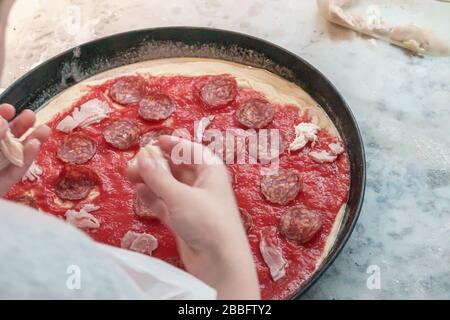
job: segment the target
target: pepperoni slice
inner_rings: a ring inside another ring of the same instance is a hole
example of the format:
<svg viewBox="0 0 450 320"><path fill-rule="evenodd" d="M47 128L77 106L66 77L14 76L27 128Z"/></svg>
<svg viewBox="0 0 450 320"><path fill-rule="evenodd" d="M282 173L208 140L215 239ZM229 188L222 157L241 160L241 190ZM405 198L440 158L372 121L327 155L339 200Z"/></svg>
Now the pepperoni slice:
<svg viewBox="0 0 450 320"><path fill-rule="evenodd" d="M149 207L141 198L136 192L135 198L134 196L133 209L135 214L140 217L147 218L158 218L155 214Z"/></svg>
<svg viewBox="0 0 450 320"><path fill-rule="evenodd" d="M279 169L278 174L268 175L263 176L261 182L261 189L262 193L267 200L271 202L276 204L285 205L295 199L301 189L302 185L299 178L298 174L295 170L291 170Z"/></svg>
<svg viewBox="0 0 450 320"><path fill-rule="evenodd" d="M174 102L169 96L161 94L149 96L141 100L139 104L139 114L143 119L148 120L154 120L154 121L166 119L175 111L176 107Z"/></svg>
<svg viewBox="0 0 450 320"><path fill-rule="evenodd" d="M134 145L139 138L139 129L136 123L130 120L118 120L107 127L104 131L103 135L107 143L118 149L123 150L127 149Z"/></svg>
<svg viewBox="0 0 450 320"><path fill-rule="evenodd" d="M80 200L85 198L98 183L98 178L96 174L90 169L86 167L70 165L66 165L60 174L57 180L55 188L55 192L60 199L71 200Z"/></svg>
<svg viewBox="0 0 450 320"><path fill-rule="evenodd" d="M296 244L301 245L307 243L315 236L322 226L322 215L318 212L302 206L294 206L296 207L289 208L281 217L279 229L281 234L287 239Z"/></svg>
<svg viewBox="0 0 450 320"><path fill-rule="evenodd" d="M90 138L84 135L77 133L72 133L65 138L65 140L58 150L57 153L58 158L64 162L74 164L83 164L90 160L94 156L96 152L96 142Z"/></svg>
<svg viewBox="0 0 450 320"><path fill-rule="evenodd" d="M37 209L38 209L38 206L35 199L30 195L26 195L20 195L13 199L14 202L23 204L24 205Z"/></svg>
<svg viewBox="0 0 450 320"><path fill-rule="evenodd" d="M273 106L267 101L263 99L258 98L252 99L245 102L236 110L236 117L239 123L249 128L262 128L268 125L273 119L275 111Z"/></svg>
<svg viewBox="0 0 450 320"><path fill-rule="evenodd" d="M253 220L251 216L246 209L242 208L239 208L242 222L244 226L245 231L248 233L252 227L253 225Z"/></svg>
<svg viewBox="0 0 450 320"><path fill-rule="evenodd" d="M205 84L201 87L200 92L200 96L202 101L210 108L219 108L224 106L232 102L235 98L237 94L237 84L234 78L226 77L216 77L211 79Z"/></svg>
<svg viewBox="0 0 450 320"><path fill-rule="evenodd" d="M139 103L142 99L145 86L143 81L140 77L134 76L120 79L115 82L112 86L110 90L110 95L113 100L118 103L124 105L135 104Z"/></svg>
<svg viewBox="0 0 450 320"><path fill-rule="evenodd" d="M144 148L147 144L156 142L159 136L164 135L171 135L173 131L173 129L169 128L162 128L152 131L150 131L141 136L140 141L140 146Z"/></svg>

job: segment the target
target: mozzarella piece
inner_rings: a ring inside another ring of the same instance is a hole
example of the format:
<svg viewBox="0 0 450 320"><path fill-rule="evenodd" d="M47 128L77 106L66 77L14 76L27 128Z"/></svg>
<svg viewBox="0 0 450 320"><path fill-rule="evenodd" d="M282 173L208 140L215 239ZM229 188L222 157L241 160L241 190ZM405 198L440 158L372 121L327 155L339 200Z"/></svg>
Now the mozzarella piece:
<svg viewBox="0 0 450 320"><path fill-rule="evenodd" d="M111 110L107 104L107 103L102 101L98 99L92 99L82 104L79 108L75 108L71 115L66 116L58 125L56 128L57 130L65 133L69 133L78 127L86 127L92 124L101 122L104 119L111 113Z"/></svg>
<svg viewBox="0 0 450 320"><path fill-rule="evenodd" d="M24 167L24 149L23 145L20 140L15 137L14 136L8 128L8 130L4 138L0 140L0 170L4 169L11 163L16 166L20 167Z"/></svg>
<svg viewBox="0 0 450 320"><path fill-rule="evenodd" d="M140 233L132 231L128 231L122 239L121 244L121 248L127 249L144 254L152 255L152 252L157 249L158 245L158 241L153 235L145 233Z"/></svg>
<svg viewBox="0 0 450 320"><path fill-rule="evenodd" d="M213 115L209 115L211 116L204 117L200 119L201 120L196 123L196 127L194 131L194 141L201 143L203 139L203 135L206 129L211 123L214 120L215 116Z"/></svg>
<svg viewBox="0 0 450 320"><path fill-rule="evenodd" d="M331 143L328 145L330 150L332 154L337 155L338 155L344 152L344 148L342 144L338 142L339 143Z"/></svg>
<svg viewBox="0 0 450 320"><path fill-rule="evenodd" d="M128 167L132 167L137 165L137 160L139 156L139 154L143 154L144 157L150 158L152 159L163 168L169 172L171 172L170 167L168 162L165 158L159 146L157 145L151 144L147 144L146 146L141 148L137 155L135 157L128 161Z"/></svg>
<svg viewBox="0 0 450 320"><path fill-rule="evenodd" d="M329 163L334 162L337 158L337 156L329 153L327 151L323 150L324 151L311 151L309 154L309 155L315 162L322 163Z"/></svg>
<svg viewBox="0 0 450 320"><path fill-rule="evenodd" d="M42 175L43 171L41 167L34 161L33 162L30 166L25 174L22 178L22 182L28 181L32 182L36 182L40 180L40 176Z"/></svg>
<svg viewBox="0 0 450 320"><path fill-rule="evenodd" d="M342 144L340 143L331 143L327 146L329 147L329 151L324 150L320 151L310 151L309 155L315 162L322 163L329 163L334 162L337 158L338 155L344 152L344 148Z"/></svg>
<svg viewBox="0 0 450 320"><path fill-rule="evenodd" d="M286 268L288 264L286 259L284 258L283 253L278 240L276 227L268 227L261 230L260 235L260 239L259 248L264 261L269 268L270 273L273 280L277 281L285 276Z"/></svg>
<svg viewBox="0 0 450 320"><path fill-rule="evenodd" d="M100 221L90 213L97 210L101 208L91 204L85 204L80 211L70 209L65 213L66 221L71 224L78 228L85 229L96 229L100 227Z"/></svg>
<svg viewBox="0 0 450 320"><path fill-rule="evenodd" d="M306 123L301 123L296 126L295 127L295 132L296 136L293 142L289 145L289 150L293 151L301 149L310 141L314 144L316 142L317 138L317 132L320 128L320 127L312 123L308 123L304 122Z"/></svg>

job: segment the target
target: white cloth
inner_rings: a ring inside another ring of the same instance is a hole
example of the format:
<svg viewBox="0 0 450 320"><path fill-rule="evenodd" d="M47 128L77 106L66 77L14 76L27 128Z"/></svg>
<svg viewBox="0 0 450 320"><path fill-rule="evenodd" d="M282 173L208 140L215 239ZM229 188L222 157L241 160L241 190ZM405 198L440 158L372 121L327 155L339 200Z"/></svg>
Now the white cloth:
<svg viewBox="0 0 450 320"><path fill-rule="evenodd" d="M194 277L158 259L122 249L96 243L81 231L57 218L11 202L0 200L0 299L216 299L216 291Z"/></svg>

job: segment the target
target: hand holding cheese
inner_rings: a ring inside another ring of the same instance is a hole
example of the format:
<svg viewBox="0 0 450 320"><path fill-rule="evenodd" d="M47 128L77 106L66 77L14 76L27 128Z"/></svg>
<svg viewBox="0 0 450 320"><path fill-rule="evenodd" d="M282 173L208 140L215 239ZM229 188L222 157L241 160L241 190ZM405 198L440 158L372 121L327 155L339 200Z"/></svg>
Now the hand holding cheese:
<svg viewBox="0 0 450 320"><path fill-rule="evenodd" d="M180 254L187 271L216 289L220 299L259 299L258 281L250 249L242 224L226 168L223 164L174 164L170 156L173 149L180 143L184 150L192 150L190 154L201 154L206 163L210 163L214 155L200 144L169 136L161 136L158 141L160 147L149 145L151 149L140 150L137 166L130 168L129 173L130 179L138 183L137 189L140 196L157 216L164 223L175 233ZM168 157L161 157L161 149ZM217 157L216 163L222 163ZM168 162L170 169L166 168Z"/></svg>
<svg viewBox="0 0 450 320"><path fill-rule="evenodd" d="M7 104L1 104L0 109L0 196L4 195L14 184L21 180L32 163L39 150L42 143L46 141L50 133L50 129L46 126L40 126L35 130L22 142L18 139L34 125L36 119L34 112L27 110L23 111L20 115L13 120L15 113L15 108Z"/></svg>

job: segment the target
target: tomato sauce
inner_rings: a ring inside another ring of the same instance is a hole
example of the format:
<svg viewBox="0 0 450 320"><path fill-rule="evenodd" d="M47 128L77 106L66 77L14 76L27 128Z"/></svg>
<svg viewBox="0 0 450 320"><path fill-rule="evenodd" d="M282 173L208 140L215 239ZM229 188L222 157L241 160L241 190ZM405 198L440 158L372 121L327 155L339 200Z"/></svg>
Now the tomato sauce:
<svg viewBox="0 0 450 320"><path fill-rule="evenodd" d="M139 124L141 134L163 127L178 128L185 128L193 135L195 121L211 114L217 115L209 128L224 130L231 128L243 128L236 119L235 112L241 102L248 98L265 97L261 93L248 89L238 88L237 96L234 102L223 108L215 110L205 108L199 94L200 87L212 76L191 77L183 76L157 76L142 75L146 82L146 88L149 92L156 91L169 95L176 103L176 112L167 120L159 122L148 122L138 116L137 106L132 105L121 108L115 108L109 96L109 90L115 80L110 80L100 85L90 87L88 93L82 97L67 111L57 116L48 123L52 131L51 137L43 146L36 160L43 169L40 183L20 182L6 195L6 199L14 199L28 193L32 192L39 208L62 219L69 206L79 209L83 204L90 203L101 207L93 213L101 223L100 229L85 231L96 241L120 247L121 240L128 230L153 234L158 240L160 246L153 252L154 256L181 267L174 238L169 230L158 221L138 217L133 213L134 184L127 180L125 172L128 160L134 157L138 150L138 145L126 151L120 151L106 144L103 137L103 130L116 120L125 118L134 120ZM297 170L303 183L303 188L291 206L301 203L312 209L320 210L324 215L323 225L319 233L309 242L302 246L294 245L279 235L280 244L288 264L285 277L274 283L259 251L259 230L265 226L277 226L285 207L270 203L264 199L260 191L260 164L232 164L227 166L233 178L233 186L239 207L246 209L253 218L253 226L248 235L257 269L263 299L280 299L289 298L314 271L340 207L347 201L350 182L349 160L346 151L333 163L318 164L307 155L312 148L309 144L301 150L289 153L285 150L280 157L280 167ZM97 98L109 104L113 112L107 119L86 128L77 128L75 132L82 132L97 142L97 154L85 165L94 170L100 178L101 184L98 188L100 195L91 201L84 200L71 202L65 202L57 198L54 187L58 176L64 165L56 156L58 149L66 135L56 130L57 124L75 108L92 98ZM276 111L273 121L268 127L279 129L287 146L295 138L294 126L300 122L310 120L308 115L299 115L298 107L287 105L276 105ZM323 129L318 132L318 142L314 149L318 150L325 149L329 143L336 142L336 138ZM61 202L68 206L62 208Z"/></svg>

